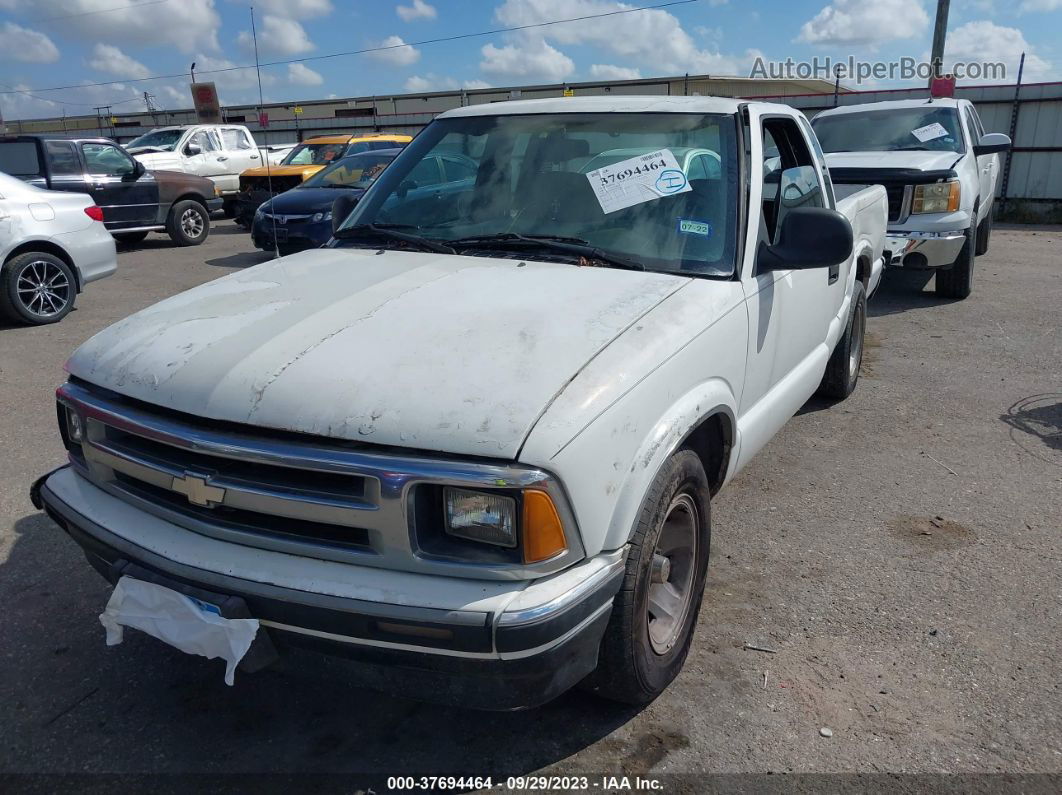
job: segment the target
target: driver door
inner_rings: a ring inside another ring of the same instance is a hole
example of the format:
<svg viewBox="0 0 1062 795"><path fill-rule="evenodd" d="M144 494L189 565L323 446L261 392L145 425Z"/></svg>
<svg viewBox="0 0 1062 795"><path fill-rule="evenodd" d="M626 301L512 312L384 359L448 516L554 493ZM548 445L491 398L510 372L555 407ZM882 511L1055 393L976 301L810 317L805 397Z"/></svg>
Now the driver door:
<svg viewBox="0 0 1062 795"><path fill-rule="evenodd" d="M96 203L103 210L105 226L109 229L132 228L155 224L158 205L158 186L153 174L138 167L136 161L117 145L105 142L83 142L80 146L84 162L88 191Z"/></svg>
<svg viewBox="0 0 1062 795"><path fill-rule="evenodd" d="M186 161L187 172L210 178L219 188L223 188L226 181L225 176L229 173L228 158L223 151L214 131L204 128L196 131L190 136L184 146L182 153Z"/></svg>

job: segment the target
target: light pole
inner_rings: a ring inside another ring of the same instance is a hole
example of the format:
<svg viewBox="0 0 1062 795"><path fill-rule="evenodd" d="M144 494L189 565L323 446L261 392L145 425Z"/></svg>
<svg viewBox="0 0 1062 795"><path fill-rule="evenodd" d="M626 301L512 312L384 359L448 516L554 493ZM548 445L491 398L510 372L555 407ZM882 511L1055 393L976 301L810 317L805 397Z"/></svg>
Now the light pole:
<svg viewBox="0 0 1062 795"><path fill-rule="evenodd" d="M942 76L942 65L944 53L948 18L949 14L950 0L937 0L937 10L932 44L931 59L931 68L930 85L934 79Z"/></svg>

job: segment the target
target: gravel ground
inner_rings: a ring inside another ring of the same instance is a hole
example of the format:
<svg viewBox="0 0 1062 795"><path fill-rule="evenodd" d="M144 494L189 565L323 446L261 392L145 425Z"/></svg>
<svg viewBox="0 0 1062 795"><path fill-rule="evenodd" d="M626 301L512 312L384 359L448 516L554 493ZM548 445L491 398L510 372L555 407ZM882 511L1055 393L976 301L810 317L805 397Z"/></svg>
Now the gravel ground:
<svg viewBox="0 0 1062 795"><path fill-rule="evenodd" d="M238 678L234 689L223 685L220 662L189 658L135 632L119 648L106 648L97 618L109 591L69 539L31 507L26 493L33 478L63 462L52 397L68 352L97 330L164 297L263 259L235 227L221 221L204 247L175 250L162 235L120 255L120 274L89 287L75 312L56 327L0 329L0 385L5 451L0 467L0 773L355 773L378 786L391 774L627 773L1061 773L1062 769L1062 664L1058 656L1062 599L1062 229L995 229L990 254L978 259L974 296L964 302L939 302L916 274L892 274L870 305L867 359L856 395L842 405L809 404L716 500L710 578L693 650L682 676L659 700L638 712L575 692L528 714L482 714L388 697L345 685L341 664L302 655L278 670ZM16 779L27 788L47 789L56 780ZM775 653L742 649L747 642Z"/></svg>

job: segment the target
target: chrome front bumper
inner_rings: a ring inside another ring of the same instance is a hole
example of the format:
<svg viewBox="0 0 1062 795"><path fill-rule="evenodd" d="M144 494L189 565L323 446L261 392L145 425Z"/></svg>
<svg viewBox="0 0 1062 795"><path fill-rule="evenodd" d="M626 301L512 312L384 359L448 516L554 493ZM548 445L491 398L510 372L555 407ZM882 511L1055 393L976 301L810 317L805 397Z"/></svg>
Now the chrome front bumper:
<svg viewBox="0 0 1062 795"><path fill-rule="evenodd" d="M96 487L66 466L37 480L30 498L77 542L94 568L114 584L124 575L150 581L219 606L237 600L281 648L302 646L352 658L354 683L418 698L492 710L520 709L545 703L574 685L596 667L599 645L625 572L625 548L595 556L551 577L530 582L474 581L347 565L247 547L194 533L136 508Z"/></svg>
<svg viewBox="0 0 1062 795"><path fill-rule="evenodd" d="M953 264L962 248L965 238L965 230L937 232L901 231L890 232L886 235L885 250L891 253L891 260L888 264L892 267L901 267L916 270L947 267Z"/></svg>

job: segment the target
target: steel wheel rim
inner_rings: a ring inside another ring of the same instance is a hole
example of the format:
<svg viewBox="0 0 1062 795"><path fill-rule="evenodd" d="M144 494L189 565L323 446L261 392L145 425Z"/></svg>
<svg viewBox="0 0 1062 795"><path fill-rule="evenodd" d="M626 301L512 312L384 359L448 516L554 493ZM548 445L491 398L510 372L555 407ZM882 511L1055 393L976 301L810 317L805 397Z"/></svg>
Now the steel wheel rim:
<svg viewBox="0 0 1062 795"><path fill-rule="evenodd" d="M646 603L646 619L651 649L658 655L669 653L679 640L693 599L693 585L700 533L700 519L696 504L688 492L675 495L667 510L653 556L650 580Z"/></svg>
<svg viewBox="0 0 1062 795"><path fill-rule="evenodd" d="M16 291L19 301L26 310L35 316L44 318L59 315L66 307L71 297L71 285L64 271L54 263L43 260L37 260L26 264L16 275Z"/></svg>
<svg viewBox="0 0 1062 795"><path fill-rule="evenodd" d="M865 322L865 313L857 307L856 314L852 328L853 338L850 348L849 365L849 376L850 380L856 377L860 368L864 342Z"/></svg>
<svg viewBox="0 0 1062 795"><path fill-rule="evenodd" d="M204 223L200 213L194 209L188 208L182 214L180 221L182 230L186 236L193 238L199 237L202 233L204 228Z"/></svg>

